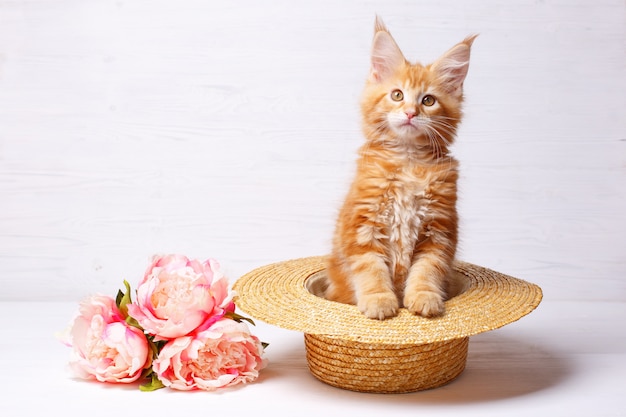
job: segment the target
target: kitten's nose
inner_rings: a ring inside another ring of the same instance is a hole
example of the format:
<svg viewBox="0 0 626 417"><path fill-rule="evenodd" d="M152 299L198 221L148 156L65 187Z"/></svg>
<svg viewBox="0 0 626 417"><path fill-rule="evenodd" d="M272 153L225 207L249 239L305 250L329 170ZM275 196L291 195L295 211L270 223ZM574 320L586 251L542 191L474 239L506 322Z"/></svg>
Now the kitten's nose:
<svg viewBox="0 0 626 417"><path fill-rule="evenodd" d="M407 116L408 120L411 120L414 116L415 118L416 113L415 111L405 111L405 113Z"/></svg>

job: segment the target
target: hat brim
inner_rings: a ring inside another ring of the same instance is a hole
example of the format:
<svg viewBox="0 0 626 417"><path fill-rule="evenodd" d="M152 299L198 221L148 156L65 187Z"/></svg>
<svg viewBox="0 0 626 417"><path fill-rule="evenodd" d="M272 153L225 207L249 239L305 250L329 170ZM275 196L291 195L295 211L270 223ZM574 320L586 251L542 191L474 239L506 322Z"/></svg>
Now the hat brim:
<svg viewBox="0 0 626 417"><path fill-rule="evenodd" d="M408 310L402 308L396 317L384 320L375 320L365 317L356 306L329 301L312 294L307 288L307 281L316 275L325 274L325 257L319 256L286 261L261 267L244 275L232 286L237 295L236 303L241 310L254 318L279 327L314 335L328 336L349 341L377 344L414 345L434 343L463 338L496 329L518 320L535 309L542 300L542 292L539 286L483 267L464 262L457 262L454 267L455 271L466 279L465 291L445 302L445 314L436 318L425 318L411 314Z"/></svg>

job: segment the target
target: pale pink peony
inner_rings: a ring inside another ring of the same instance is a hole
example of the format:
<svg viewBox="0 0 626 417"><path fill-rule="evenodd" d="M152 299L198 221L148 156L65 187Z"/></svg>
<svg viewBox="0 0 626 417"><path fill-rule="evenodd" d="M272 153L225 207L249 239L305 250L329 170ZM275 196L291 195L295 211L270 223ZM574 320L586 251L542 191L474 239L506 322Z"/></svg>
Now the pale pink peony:
<svg viewBox="0 0 626 417"><path fill-rule="evenodd" d="M210 259L202 263L196 260L191 260L182 255L169 255L167 256L155 256L151 265L138 285L136 302L128 305L129 315L138 321L148 334L156 335L155 340L165 340L187 335L196 330L199 326L208 327L211 323L220 319L226 312L235 310L228 287L228 281L221 272L217 261Z"/></svg>
<svg viewBox="0 0 626 417"><path fill-rule="evenodd" d="M66 333L64 342L73 348L70 366L76 375L82 378L89 379L94 378L102 382L126 383L135 381L141 376L143 369L150 364L148 341L142 331L126 324L113 299L109 297L97 295L80 302L79 313Z"/></svg>
<svg viewBox="0 0 626 417"><path fill-rule="evenodd" d="M153 370L165 386L181 390L193 390L198 389L211 391L220 388L253 381L257 378L261 369L267 364L263 357L263 347L259 339L251 334L246 324L225 318L213 324L210 328L191 336L181 337L168 342L163 348L153 363Z"/></svg>

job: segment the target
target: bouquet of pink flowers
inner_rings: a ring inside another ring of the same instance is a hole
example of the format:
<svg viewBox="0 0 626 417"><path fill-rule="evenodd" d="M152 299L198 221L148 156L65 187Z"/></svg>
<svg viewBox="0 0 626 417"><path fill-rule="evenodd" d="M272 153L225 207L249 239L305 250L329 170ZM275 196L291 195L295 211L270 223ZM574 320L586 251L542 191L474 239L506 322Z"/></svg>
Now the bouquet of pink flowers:
<svg viewBox="0 0 626 417"><path fill-rule="evenodd" d="M210 259L202 263L180 255L154 256L136 291L136 300L132 302L130 285L124 280L125 291L118 291L117 298L99 295L89 297L80 303L79 313L63 336L64 343L73 348L70 366L79 377L105 382L124 383L145 380L140 389L146 391L167 387L182 390L211 390L254 381L267 363L263 356L266 345L250 333L246 321L254 325L253 321L235 313L235 304L226 278L221 272L217 261Z"/></svg>

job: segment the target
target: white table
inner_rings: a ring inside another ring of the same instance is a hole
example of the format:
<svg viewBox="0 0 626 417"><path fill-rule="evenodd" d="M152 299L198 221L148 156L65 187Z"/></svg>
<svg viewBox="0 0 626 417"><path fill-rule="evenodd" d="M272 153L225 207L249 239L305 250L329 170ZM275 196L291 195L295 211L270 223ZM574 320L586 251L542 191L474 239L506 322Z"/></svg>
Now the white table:
<svg viewBox="0 0 626 417"><path fill-rule="evenodd" d="M368 416L603 416L622 416L626 415L626 327L626 303L595 303L551 301L545 298L537 310L517 322L500 329L471 338L467 368L459 378L448 385L434 390L398 395L357 393L334 388L316 380L307 370L302 334L281 329L259 322L252 332L272 345L266 350L270 363L256 382L239 388L216 392L181 392L165 389L149 393L140 392L136 386L110 385L73 379L66 368L69 349L56 340L54 334L65 327L77 309L77 303L0 302L1 355L0 412L1 417L55 415L74 416L147 416L154 415L245 416Z"/></svg>

